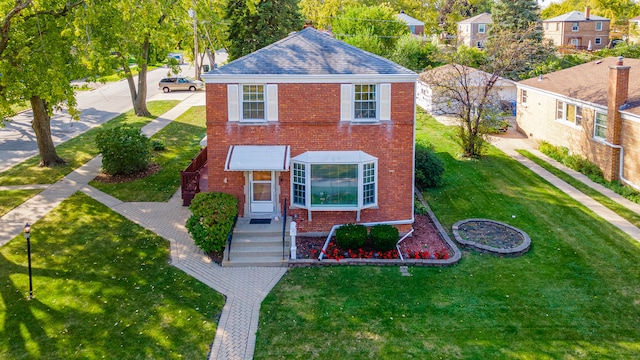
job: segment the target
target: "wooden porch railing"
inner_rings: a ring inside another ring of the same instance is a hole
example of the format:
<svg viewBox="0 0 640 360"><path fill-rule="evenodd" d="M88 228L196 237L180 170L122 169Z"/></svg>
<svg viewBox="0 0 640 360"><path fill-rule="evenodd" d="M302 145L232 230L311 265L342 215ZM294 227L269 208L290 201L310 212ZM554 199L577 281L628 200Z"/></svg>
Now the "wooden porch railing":
<svg viewBox="0 0 640 360"><path fill-rule="evenodd" d="M183 206L189 206L195 195L200 192L200 171L207 162L207 146L200 151L200 152L191 162L185 170L180 172L181 191L183 202Z"/></svg>

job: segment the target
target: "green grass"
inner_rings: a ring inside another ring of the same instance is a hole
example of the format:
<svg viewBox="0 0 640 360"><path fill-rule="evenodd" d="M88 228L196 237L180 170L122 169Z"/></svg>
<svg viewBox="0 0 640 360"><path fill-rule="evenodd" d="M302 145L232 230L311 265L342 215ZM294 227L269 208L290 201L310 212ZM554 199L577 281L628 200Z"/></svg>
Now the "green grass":
<svg viewBox="0 0 640 360"><path fill-rule="evenodd" d="M179 101L155 101L147 103L148 108L152 115L148 117L137 117L132 110L120 115L109 121L61 144L56 147L58 155L67 161L67 164L54 167L39 167L40 156L33 157L1 173L0 185L53 184L75 169L81 166L99 154L94 141L96 133L102 129L114 127L125 123L141 128L155 118L164 113L179 103Z"/></svg>
<svg viewBox="0 0 640 360"><path fill-rule="evenodd" d="M142 358L155 359L202 359L206 357L216 332L216 317L222 310L224 298L213 290L168 264L168 242L122 217L85 195L79 193L64 201L61 205L32 226L32 256L34 300L27 300L28 289L27 260L24 237L18 236L0 249L0 359L95 359L99 358L120 359Z"/></svg>
<svg viewBox="0 0 640 360"><path fill-rule="evenodd" d="M255 359L287 358L322 359L329 358L378 359L625 359L637 357L640 350L640 245L635 241L503 153L490 146L485 157L477 162L458 158L459 149L452 139L455 131L421 115L417 137L431 141L446 167L443 186L423 193L445 228L450 230L453 223L466 218L481 217L502 221L526 231L532 239L531 251L519 258L502 258L466 250L459 265L446 268L410 267L411 277L403 277L397 267L292 268L263 302L257 336Z"/></svg>
<svg viewBox="0 0 640 360"><path fill-rule="evenodd" d="M520 150L518 152L553 174L559 178L600 203L616 213L637 227L640 227L640 215L612 200L608 197L588 186L564 172L556 168L545 161L537 157L531 153L525 150Z"/></svg>
<svg viewBox="0 0 640 360"><path fill-rule="evenodd" d="M153 201L157 202L168 201L178 188L180 184L180 171L185 169L200 150L199 141L206 135L205 115L206 111L205 106L193 107L168 125L151 138L161 140L166 146L166 150L160 151L154 151L152 162L160 165L161 169L158 173L141 179L125 183L104 183L92 180L91 185L123 201Z"/></svg>
<svg viewBox="0 0 640 360"><path fill-rule="evenodd" d="M0 217L4 215L13 209L29 199L42 191L43 190L11 190L7 191L0 191Z"/></svg>

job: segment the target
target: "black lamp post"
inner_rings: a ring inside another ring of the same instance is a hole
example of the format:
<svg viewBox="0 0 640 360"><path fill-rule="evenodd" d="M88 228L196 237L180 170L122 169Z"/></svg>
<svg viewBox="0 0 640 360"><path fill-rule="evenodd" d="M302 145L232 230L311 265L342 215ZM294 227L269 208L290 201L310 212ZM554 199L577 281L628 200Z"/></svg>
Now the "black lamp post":
<svg viewBox="0 0 640 360"><path fill-rule="evenodd" d="M30 235L31 227L29 223L26 223L25 227L24 228L24 235L27 241L28 264L29 280L29 299L33 299L32 277L31 257L30 242Z"/></svg>

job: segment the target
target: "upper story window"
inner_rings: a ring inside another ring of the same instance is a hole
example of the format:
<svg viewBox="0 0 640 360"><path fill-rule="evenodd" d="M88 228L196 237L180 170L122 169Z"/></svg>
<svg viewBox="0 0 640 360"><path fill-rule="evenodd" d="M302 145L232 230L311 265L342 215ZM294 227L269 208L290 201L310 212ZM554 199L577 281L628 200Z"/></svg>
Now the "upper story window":
<svg viewBox="0 0 640 360"><path fill-rule="evenodd" d="M599 138L606 139L607 118L607 114L603 113L597 112L595 117L594 126L594 136Z"/></svg>
<svg viewBox="0 0 640 360"><path fill-rule="evenodd" d="M354 86L354 119L377 119L376 115L377 103L377 95L376 91L377 87L375 84L359 84Z"/></svg>
<svg viewBox="0 0 640 360"><path fill-rule="evenodd" d="M577 22L573 22L572 25L572 31L574 31L574 32L579 30L579 23Z"/></svg>
<svg viewBox="0 0 640 360"><path fill-rule="evenodd" d="M582 122L582 107L573 104L569 104L565 102L558 100L556 108L556 119L560 121L564 121L576 126L581 126Z"/></svg>
<svg viewBox="0 0 640 360"><path fill-rule="evenodd" d="M259 122L274 121L278 121L278 88L277 84L227 84L228 114L228 121L236 121L254 123Z"/></svg>
<svg viewBox="0 0 640 360"><path fill-rule="evenodd" d="M595 25L595 30L598 31L602 31L603 25L602 21L597 21Z"/></svg>
<svg viewBox="0 0 640 360"><path fill-rule="evenodd" d="M391 120L391 84L387 83L379 84L341 84L340 113L341 121L359 121L366 122L387 120Z"/></svg>
<svg viewBox="0 0 640 360"><path fill-rule="evenodd" d="M486 24L478 24L478 33L482 34L486 32Z"/></svg>
<svg viewBox="0 0 640 360"><path fill-rule="evenodd" d="M264 85L242 85L242 120L265 120L265 98Z"/></svg>

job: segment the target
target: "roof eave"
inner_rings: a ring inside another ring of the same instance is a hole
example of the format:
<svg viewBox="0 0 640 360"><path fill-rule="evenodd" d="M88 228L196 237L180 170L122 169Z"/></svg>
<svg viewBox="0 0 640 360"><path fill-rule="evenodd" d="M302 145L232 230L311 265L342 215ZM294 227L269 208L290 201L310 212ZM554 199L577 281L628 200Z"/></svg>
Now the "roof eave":
<svg viewBox="0 0 640 360"><path fill-rule="evenodd" d="M217 84L224 83L320 83L370 82L388 82L392 83L411 82L415 82L418 78L418 74L414 73L408 73L406 74L322 74L314 75L270 74L203 74L202 77L205 83Z"/></svg>

